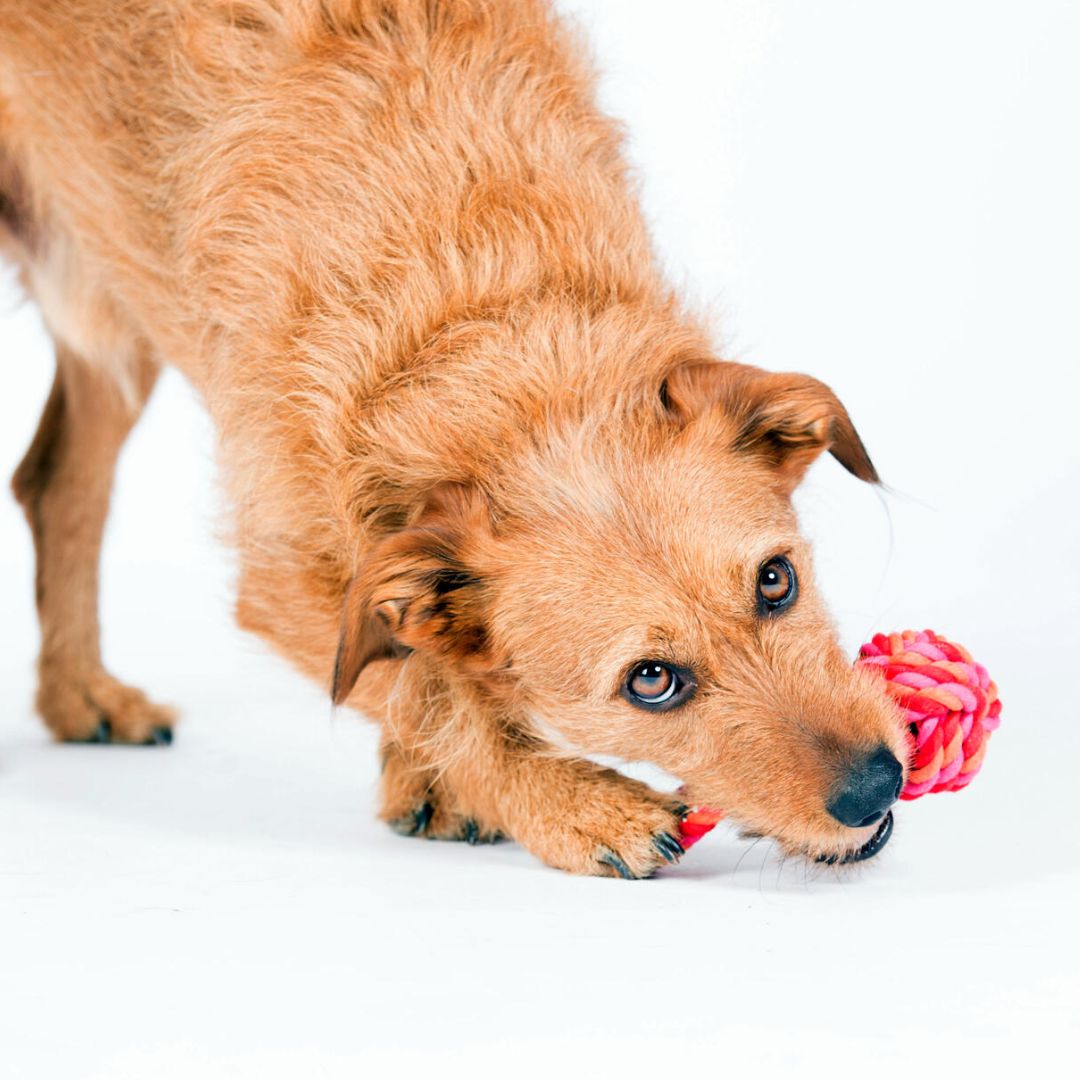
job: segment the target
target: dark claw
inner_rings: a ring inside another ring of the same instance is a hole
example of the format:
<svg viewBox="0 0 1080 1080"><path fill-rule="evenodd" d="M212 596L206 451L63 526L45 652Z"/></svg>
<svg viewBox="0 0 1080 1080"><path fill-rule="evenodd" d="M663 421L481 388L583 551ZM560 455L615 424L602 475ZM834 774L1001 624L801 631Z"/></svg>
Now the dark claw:
<svg viewBox="0 0 1080 1080"><path fill-rule="evenodd" d="M406 836L416 836L424 833L434 813L434 806L430 802L426 802L404 817L390 821L390 825L398 834Z"/></svg>
<svg viewBox="0 0 1080 1080"><path fill-rule="evenodd" d="M469 819L465 822L464 829L464 839L470 845L477 845L481 840L480 831L476 821Z"/></svg>
<svg viewBox="0 0 1080 1080"><path fill-rule="evenodd" d="M173 741L173 732L171 728L162 726L154 728L149 739L147 741L146 745L170 746Z"/></svg>
<svg viewBox="0 0 1080 1080"><path fill-rule="evenodd" d="M674 814L682 820L688 816L690 812L690 807L683 804L679 804L674 809Z"/></svg>
<svg viewBox="0 0 1080 1080"><path fill-rule="evenodd" d="M676 862L685 854L685 850L678 838L671 834L664 834L657 840L662 849L668 852L670 856L670 861Z"/></svg>
<svg viewBox="0 0 1080 1080"><path fill-rule="evenodd" d="M654 836L652 842L655 849L667 862L676 863L686 851L677 838L670 834L661 833Z"/></svg>
<svg viewBox="0 0 1080 1080"><path fill-rule="evenodd" d="M111 740L111 726L108 720L102 718L93 734L84 739L72 741L82 744L108 744Z"/></svg>
<svg viewBox="0 0 1080 1080"><path fill-rule="evenodd" d="M425 802L413 812L412 816L413 824L410 835L419 835L425 832L432 818L434 811L434 806L429 802Z"/></svg>
<svg viewBox="0 0 1080 1080"><path fill-rule="evenodd" d="M613 868L618 875L624 879L629 880L635 880L637 876L633 873L624 861L613 852L605 848L599 857L599 861Z"/></svg>

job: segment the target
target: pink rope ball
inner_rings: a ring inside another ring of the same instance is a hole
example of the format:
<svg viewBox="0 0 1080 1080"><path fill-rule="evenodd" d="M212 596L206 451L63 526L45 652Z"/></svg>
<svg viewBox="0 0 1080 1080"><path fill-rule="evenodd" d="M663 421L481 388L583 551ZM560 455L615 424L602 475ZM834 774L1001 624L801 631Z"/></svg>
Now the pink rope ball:
<svg viewBox="0 0 1080 1080"><path fill-rule="evenodd" d="M910 801L929 793L959 790L968 785L981 768L990 735L1000 724L1001 704L996 686L983 666L975 662L965 648L931 631L908 631L878 635L861 647L855 666L881 677L884 690L898 706L898 721L905 726L909 748L909 775L899 798ZM681 841L686 849L699 841L725 816L722 809L696 806L683 819Z"/></svg>
<svg viewBox="0 0 1080 1080"><path fill-rule="evenodd" d="M981 768L990 735L999 726L1001 709L997 688L984 667L974 661L966 649L929 630L918 632L908 630L901 633L879 634L861 648L855 666L881 674L885 682L885 690L898 705L907 731L911 755L909 776L899 798L910 801L929 793L958 790L968 785Z"/></svg>

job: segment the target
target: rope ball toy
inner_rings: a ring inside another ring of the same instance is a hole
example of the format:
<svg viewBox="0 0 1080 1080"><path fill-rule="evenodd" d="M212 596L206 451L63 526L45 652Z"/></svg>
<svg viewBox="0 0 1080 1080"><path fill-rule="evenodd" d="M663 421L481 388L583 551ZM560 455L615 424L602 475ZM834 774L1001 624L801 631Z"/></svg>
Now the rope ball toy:
<svg viewBox="0 0 1080 1080"><path fill-rule="evenodd" d="M929 630L919 632L908 630L900 633L878 634L861 648L854 666L881 677L885 691L898 707L898 720L906 729L909 752L909 773L899 799L910 801L931 793L961 790L972 781L982 765L990 735L1000 724L1001 704L996 686L983 666L974 661L966 649ZM688 849L716 826L725 814L723 810L698 806L684 818L680 837L683 847Z"/></svg>

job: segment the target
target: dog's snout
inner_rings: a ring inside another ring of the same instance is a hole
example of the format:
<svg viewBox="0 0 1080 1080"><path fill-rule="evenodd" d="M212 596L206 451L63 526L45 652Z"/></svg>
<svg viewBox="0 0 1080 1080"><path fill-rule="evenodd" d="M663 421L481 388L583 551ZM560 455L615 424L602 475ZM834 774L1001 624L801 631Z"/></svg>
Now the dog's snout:
<svg viewBox="0 0 1080 1080"><path fill-rule="evenodd" d="M882 745L867 758L848 770L831 801L827 805L827 810L836 820L849 827L864 827L879 821L899 796L903 780L903 767L888 748Z"/></svg>

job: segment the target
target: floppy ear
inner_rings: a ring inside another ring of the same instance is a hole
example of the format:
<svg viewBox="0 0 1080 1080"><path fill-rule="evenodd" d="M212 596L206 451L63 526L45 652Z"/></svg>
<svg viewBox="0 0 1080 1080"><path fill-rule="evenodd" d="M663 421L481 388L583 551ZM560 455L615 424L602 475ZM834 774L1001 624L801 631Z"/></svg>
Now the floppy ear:
<svg viewBox="0 0 1080 1080"><path fill-rule="evenodd" d="M489 524L480 494L458 484L448 484L436 489L418 523L383 539L375 546L350 584L343 607L338 650L333 673L332 698L335 705L345 701L364 668L375 660L409 655L414 649L427 649L438 654L456 657L468 669L489 667L488 644L481 611L483 583L463 563L470 541Z"/></svg>
<svg viewBox="0 0 1080 1080"><path fill-rule="evenodd" d="M867 482L879 483L879 476L844 406L827 385L806 375L768 372L748 365L724 362L689 362L676 367L666 379L660 396L671 415L686 423L715 407L722 407L735 424L734 448L764 456L776 469L786 489L793 490L813 460L827 449L850 473Z"/></svg>

